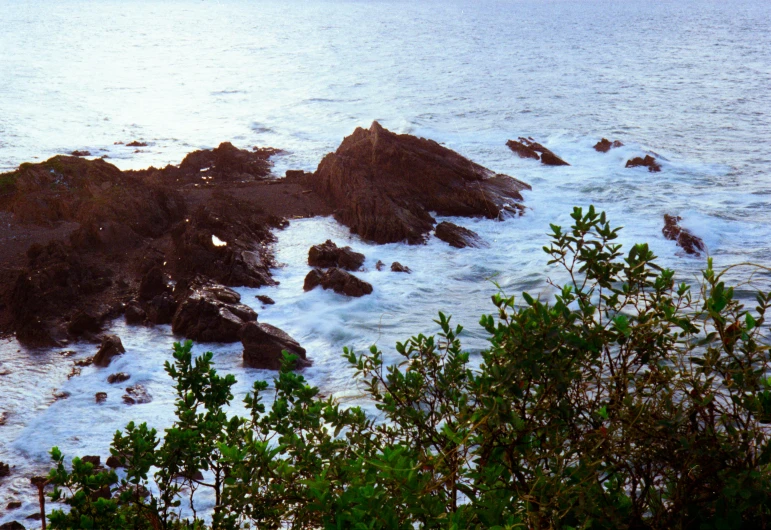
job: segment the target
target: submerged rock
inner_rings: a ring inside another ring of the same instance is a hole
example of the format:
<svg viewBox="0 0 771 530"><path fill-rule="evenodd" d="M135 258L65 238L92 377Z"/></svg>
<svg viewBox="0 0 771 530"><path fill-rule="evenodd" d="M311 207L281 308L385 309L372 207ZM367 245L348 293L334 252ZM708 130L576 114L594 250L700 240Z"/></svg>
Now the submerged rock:
<svg viewBox="0 0 771 530"><path fill-rule="evenodd" d="M4 462L0 461L0 478L5 477L10 475L10 466Z"/></svg>
<svg viewBox="0 0 771 530"><path fill-rule="evenodd" d="M91 156L90 152L86 150L76 150L72 152L71 151L71 156L78 157L84 157Z"/></svg>
<svg viewBox="0 0 771 530"><path fill-rule="evenodd" d="M239 338L238 332L246 322L257 320L257 314L249 307L240 303L240 295L231 289L217 284L194 285L179 306L172 320L172 329L174 333L180 334L192 340L204 342L237 342Z"/></svg>
<svg viewBox="0 0 771 530"><path fill-rule="evenodd" d="M540 160L544 165L557 166L569 166L569 164L560 158L551 151L539 143L535 142L533 138L529 138L519 137L518 140L508 140L506 144L510 149L522 158L530 158Z"/></svg>
<svg viewBox="0 0 771 530"><path fill-rule="evenodd" d="M123 372L117 372L108 376L107 381L110 384L114 384L126 381L126 380L130 379L130 375Z"/></svg>
<svg viewBox="0 0 771 530"><path fill-rule="evenodd" d="M105 402L108 396L106 392L97 392L95 395L95 402L99 404Z"/></svg>
<svg viewBox="0 0 771 530"><path fill-rule="evenodd" d="M391 266L391 271L393 272L406 273L411 273L411 269L410 268L403 265L398 262L393 262Z"/></svg>
<svg viewBox="0 0 771 530"><path fill-rule="evenodd" d="M304 281L304 290L309 291L320 285L325 289L331 289L340 294L352 297L360 297L366 295L371 294L373 290L372 285L341 269L337 268L332 268L326 271L318 269L314 269L309 272Z"/></svg>
<svg viewBox="0 0 771 530"><path fill-rule="evenodd" d="M312 365L306 356L306 350L295 340L282 330L269 324L249 322L240 331L241 340L244 347L243 357L245 365L256 368L279 370L281 366L283 350L298 356L296 363L297 369Z"/></svg>
<svg viewBox="0 0 771 530"><path fill-rule="evenodd" d="M276 303L273 299L266 295L257 295L256 297L262 304L267 305L273 305Z"/></svg>
<svg viewBox="0 0 771 530"><path fill-rule="evenodd" d="M447 222L442 222L437 225L435 231L436 237L446 242L456 248L472 247L477 248L484 246L483 242L477 233L463 227Z"/></svg>
<svg viewBox="0 0 771 530"><path fill-rule="evenodd" d="M362 253L354 252L349 246L339 247L331 240L327 240L325 243L312 246L309 251L308 258L308 264L313 267L327 268L332 267L337 267L353 271L359 270L365 261L365 257Z"/></svg>
<svg viewBox="0 0 771 530"><path fill-rule="evenodd" d="M97 366L104 367L109 365L113 357L123 354L126 351L122 344L121 339L116 335L108 335L103 338L100 348L93 359L93 364Z"/></svg>
<svg viewBox="0 0 771 530"><path fill-rule="evenodd" d="M152 401L152 397L144 386L140 384L137 384L126 389L126 393L122 397L124 403L131 405L148 403Z"/></svg>
<svg viewBox="0 0 771 530"><path fill-rule="evenodd" d="M699 255L706 251L706 247L702 239L694 235L684 228L680 227L679 223L683 218L666 214L664 216L664 225L662 232L666 239L675 241L687 254L694 255Z"/></svg>
<svg viewBox="0 0 771 530"><path fill-rule="evenodd" d="M379 243L385 243L405 241L410 244L423 243L436 222L429 210L441 215L460 216L482 216L498 220L505 212L518 213L522 199L520 190L531 189L529 185L505 175L496 174L433 141L404 134L399 135L385 129L375 121L369 129L358 128L344 140L335 152L325 155L309 185L336 209L334 218L365 239Z"/></svg>
<svg viewBox="0 0 771 530"><path fill-rule="evenodd" d="M650 172L658 172L661 170L661 166L654 157L650 155L646 155L644 158L640 157L636 157L628 160L625 167L627 168L642 167L647 167Z"/></svg>
<svg viewBox="0 0 771 530"><path fill-rule="evenodd" d="M604 153L608 152L611 148L615 148L622 147L624 144L618 140L612 142L605 138L603 138L593 146L596 151Z"/></svg>

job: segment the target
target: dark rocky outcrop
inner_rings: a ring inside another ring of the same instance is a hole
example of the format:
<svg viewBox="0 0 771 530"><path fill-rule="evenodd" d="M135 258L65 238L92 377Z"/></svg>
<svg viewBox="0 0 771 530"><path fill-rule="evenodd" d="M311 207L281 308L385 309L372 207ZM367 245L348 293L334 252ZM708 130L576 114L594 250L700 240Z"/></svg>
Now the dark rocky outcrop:
<svg viewBox="0 0 771 530"><path fill-rule="evenodd" d="M173 318L172 325L173 332L184 336L195 341L208 342L237 342L239 338L238 332L245 322L256 321L257 315L250 307L240 303L240 295L231 289L220 285L208 283L201 284L195 283L186 289L182 287L186 292L185 296Z"/></svg>
<svg viewBox="0 0 771 530"><path fill-rule="evenodd" d="M373 293L372 285L341 269L337 268L332 268L325 271L318 269L314 269L309 272L304 281L304 290L309 291L320 285L325 289L331 289L340 294L352 297L359 297Z"/></svg>
<svg viewBox="0 0 771 530"><path fill-rule="evenodd" d="M327 240L325 243L312 246L309 251L308 258L308 264L313 267L325 268L334 267L342 268L351 271L359 270L365 261L365 255L355 252L349 246L343 247L338 247L332 240Z"/></svg>
<svg viewBox="0 0 771 530"><path fill-rule="evenodd" d="M67 328L69 333L74 336L80 336L89 333L97 333L101 331L101 316L84 311L78 311L71 319Z"/></svg>
<svg viewBox="0 0 771 530"><path fill-rule="evenodd" d="M105 465L106 463L106 466L113 469L121 467L124 467L124 465L118 457L114 456L109 456L106 460Z"/></svg>
<svg viewBox="0 0 771 530"><path fill-rule="evenodd" d="M104 367L109 365L113 357L125 353L125 350L119 337L115 335L108 335L103 338L99 349L93 359L93 364L97 366Z"/></svg>
<svg viewBox="0 0 771 530"><path fill-rule="evenodd" d="M172 323L173 317L176 312L178 305L174 297L169 293L164 293L154 297L153 299L145 303L146 317L148 322L155 325Z"/></svg>
<svg viewBox="0 0 771 530"><path fill-rule="evenodd" d="M269 158L279 151L271 148L257 149L251 151L240 149L227 142L223 142L216 149L194 151L188 154L183 160L176 171L168 171L179 180L184 180L199 183L206 183L215 180L236 180L240 181L262 179L270 175L271 164Z"/></svg>
<svg viewBox="0 0 771 530"><path fill-rule="evenodd" d="M122 397L123 402L130 405L148 403L152 401L152 397L144 386L140 384L137 384L126 389L126 393Z"/></svg>
<svg viewBox="0 0 771 530"><path fill-rule="evenodd" d="M110 384L114 384L123 382L130 379L130 375L123 372L117 372L108 376L107 381Z"/></svg>
<svg viewBox="0 0 771 530"><path fill-rule="evenodd" d="M378 260L375 266L376 268L376 270L381 271L385 268L385 264L380 260Z"/></svg>
<svg viewBox="0 0 771 530"><path fill-rule="evenodd" d="M139 287L139 300L151 300L157 296L167 293L171 293L173 290L168 281L168 279L159 266L152 266L142 278Z"/></svg>
<svg viewBox="0 0 771 530"><path fill-rule="evenodd" d="M458 248L472 247L477 248L484 246L484 244L480 237L475 232L460 226L447 222L442 222L437 225L435 231L436 237L448 243L453 247Z"/></svg>
<svg viewBox="0 0 771 530"><path fill-rule="evenodd" d="M0 478L2 478L10 475L10 466L4 462L0 461Z"/></svg>
<svg viewBox="0 0 771 530"><path fill-rule="evenodd" d="M544 165L557 166L569 166L569 164L560 158L551 151L539 143L535 142L533 138L529 138L519 137L518 140L508 140L506 144L512 151L522 158L530 158L541 161Z"/></svg>
<svg viewBox="0 0 771 530"><path fill-rule="evenodd" d="M128 147L146 147L148 144L145 142L135 140L125 144Z"/></svg>
<svg viewBox="0 0 771 530"><path fill-rule="evenodd" d="M664 225L662 232L666 239L674 241L688 254L693 255L699 255L706 251L706 247L702 239L701 239L679 225L682 218L678 216L673 216L666 214L664 216Z"/></svg>
<svg viewBox="0 0 771 530"><path fill-rule="evenodd" d="M98 403L102 403L106 401L108 396L106 392L99 392L95 393L95 402Z"/></svg>
<svg viewBox="0 0 771 530"><path fill-rule="evenodd" d="M428 212L433 211L440 215L465 216L482 216L494 219L501 218L506 212L517 213L521 210L521 189L531 189L528 185L505 175L498 175L431 140L392 133L374 121L369 129L358 128L344 140L336 151L324 157L309 185L335 208L335 218L365 239L379 243L385 243L405 241L411 244L423 243L436 221Z"/></svg>
<svg viewBox="0 0 771 530"><path fill-rule="evenodd" d="M393 272L406 273L411 273L411 269L410 268L403 265L398 262L393 262L391 266L391 271Z"/></svg>
<svg viewBox="0 0 771 530"><path fill-rule="evenodd" d="M127 303L125 310L125 319L128 324L141 324L146 321L147 316L146 312L138 300L132 300Z"/></svg>
<svg viewBox="0 0 771 530"><path fill-rule="evenodd" d="M71 152L71 156L78 157L84 157L91 156L90 152L86 150L76 150Z"/></svg>
<svg viewBox="0 0 771 530"><path fill-rule="evenodd" d="M647 155L644 157L636 157L628 160L625 167L627 168L642 167L647 167L650 172L659 172L661 169L661 167L657 160L651 155Z"/></svg>
<svg viewBox="0 0 771 530"><path fill-rule="evenodd" d="M10 511L11 510L13 510L21 508L23 502L19 501L11 501L6 505L6 509Z"/></svg>
<svg viewBox="0 0 771 530"><path fill-rule="evenodd" d="M12 522L5 523L1 525L0 526L0 530L25 530L26 527L24 526L20 523L16 521L10 521Z"/></svg>
<svg viewBox="0 0 771 530"><path fill-rule="evenodd" d="M88 455L81 457L81 461L82 461L86 463L91 463L94 467L95 468L100 468L101 466L101 457L98 455Z"/></svg>
<svg viewBox="0 0 771 530"><path fill-rule="evenodd" d="M240 337L244 348L243 357L245 365L256 368L277 370L281 368L282 350L298 356L295 368L302 368L308 366L312 363L306 359L306 351L299 343L283 331L269 324L253 322L248 322L240 331Z"/></svg>
<svg viewBox="0 0 771 530"><path fill-rule="evenodd" d="M603 138L593 146L595 150L599 152L606 153L612 148L622 147L624 144L618 140L612 142L605 138Z"/></svg>

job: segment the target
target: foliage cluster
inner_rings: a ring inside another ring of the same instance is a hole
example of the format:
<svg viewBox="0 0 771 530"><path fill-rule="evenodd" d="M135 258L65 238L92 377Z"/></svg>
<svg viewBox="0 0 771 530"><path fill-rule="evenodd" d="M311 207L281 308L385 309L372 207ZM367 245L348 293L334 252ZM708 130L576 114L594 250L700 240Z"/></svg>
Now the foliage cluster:
<svg viewBox="0 0 771 530"><path fill-rule="evenodd" d="M116 433L111 451L126 467L119 473L97 470L76 458L68 472L62 454L54 448L53 497L70 505L50 515L52 528L374 528L693 529L766 528L771 507L771 386L768 350L762 330L771 295L758 292L755 310L747 310L708 261L701 290L693 294L687 284L675 284L673 271L660 268L647 245L635 245L625 256L604 214L575 208L570 229L553 226L547 253L570 277L550 304L523 293L521 303L500 293L492 297L496 313L481 317L491 343L475 362L460 344L461 329L440 313L438 336L418 335L395 347L404 362L389 365L376 347L361 355L346 349L345 356L382 416L376 422L357 407L342 407L292 371L289 355L272 388L260 381L246 398L247 418L226 415L234 378L215 373L210 352L193 360L190 344L178 345L166 369L177 385L176 421L162 439L144 424ZM211 491L204 519L196 503L202 490ZM270 391L274 397L268 407L261 399Z"/></svg>

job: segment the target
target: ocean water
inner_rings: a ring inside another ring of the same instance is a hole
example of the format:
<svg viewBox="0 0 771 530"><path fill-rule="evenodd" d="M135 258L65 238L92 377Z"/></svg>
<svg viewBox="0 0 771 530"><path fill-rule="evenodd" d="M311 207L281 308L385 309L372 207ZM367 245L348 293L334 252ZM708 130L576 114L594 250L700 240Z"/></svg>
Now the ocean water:
<svg viewBox="0 0 771 530"><path fill-rule="evenodd" d="M478 316L493 309L488 298L499 289L550 296L547 278L561 280L560 271L546 266L549 222L568 226L571 207L593 205L608 212L612 224L624 226L621 243L648 242L663 265L676 269L683 280L696 283L707 259L686 256L662 236L663 213L682 215L685 226L704 239L717 268L746 261L769 264L771 254L771 4L762 0L740 2L546 1L311 1L298 2L216 1L0 1L0 170L84 148L124 169L178 163L187 152L229 141L240 147L273 146L287 151L274 160L277 177L287 169L311 170L355 128L377 120L391 130L432 138L487 167L531 183L533 190L525 193L526 215L504 221L450 219L479 233L489 248L456 250L433 238L424 246L370 245L328 218L295 221L277 236L278 287L238 290L264 321L284 329L306 347L315 364L304 375L325 394L367 406L340 353L345 345L361 350L375 343L394 361L393 343L416 333L437 331L433 320L440 309L464 326L463 343L474 352L486 346ZM67 378L75 360L95 353L94 344L69 345L77 354L65 358L56 350L27 350L10 339L0 345L0 411L8 416L0 431L0 460L14 465L12 477L0 479L0 523L21 518L37 510L27 476L50 468L47 451L56 444L68 455L106 454L113 433L131 420L146 421L160 429L172 422L173 392L163 368L175 339L168 328L127 327L120 319L113 328L128 350L105 370L86 366L78 377ZM375 286L373 295L353 300L322 290L302 293L308 247L330 238L367 255L362 278ZM271 379L272 373L242 367L240 345L200 344L196 351L213 350L218 369L237 375L235 412L254 379ZM512 155L505 141L531 135L572 164L554 169ZM626 160L652 150L662 156L662 172L623 168ZM148 404L127 407L119 399L126 386L143 383L155 399ZM399 261L413 270L412 275L375 271L375 262ZM626 146L601 155L591 148L602 137L622 140ZM120 370L132 374L127 382L109 386L106 376ZM267 293L278 303L263 308L254 295ZM22 509L3 514L7 501L23 500ZM139 152L118 143L147 141ZM94 393L108 392L107 403L95 405ZM757 275L756 285L768 288L769 276ZM56 391L70 396L54 401Z"/></svg>

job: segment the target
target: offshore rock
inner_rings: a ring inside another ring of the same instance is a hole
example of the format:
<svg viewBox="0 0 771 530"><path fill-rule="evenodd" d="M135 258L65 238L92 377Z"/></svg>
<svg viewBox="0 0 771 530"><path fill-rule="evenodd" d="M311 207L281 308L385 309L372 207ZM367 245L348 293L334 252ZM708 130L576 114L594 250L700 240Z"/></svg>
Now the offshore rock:
<svg viewBox="0 0 771 530"><path fill-rule="evenodd" d="M335 208L335 218L353 232L370 241L385 243L405 241L410 244L423 243L436 222L428 211L447 216L482 216L493 219L501 218L506 212L517 213L523 200L520 191L531 187L513 178L495 173L430 140L404 134L399 135L385 129L376 121L368 129L358 128L342 142L338 149L323 158L309 184Z"/></svg>
<svg viewBox="0 0 771 530"><path fill-rule="evenodd" d="M194 285L180 304L172 320L172 329L174 333L180 334L192 340L203 342L237 342L239 338L239 331L246 322L257 320L257 314L249 307L240 303L240 295L231 289L217 284Z"/></svg>
<svg viewBox="0 0 771 530"><path fill-rule="evenodd" d="M282 330L269 324L250 322L243 326L239 333L244 348L243 357L245 365L255 368L280 370L284 350L298 356L295 367L299 369L311 365L306 356L306 350L295 340Z"/></svg>
<svg viewBox="0 0 771 530"><path fill-rule="evenodd" d="M525 138L520 136L517 141L513 140L508 140L506 144L510 149L522 158L530 158L541 161L544 165L557 166L569 166L569 164L560 158L547 148L539 143L535 142L532 137Z"/></svg>
<svg viewBox="0 0 771 530"><path fill-rule="evenodd" d="M363 254L355 252L348 246L340 248L331 240L327 240L325 243L312 246L309 251L308 258L308 264L313 267L327 268L332 267L337 267L353 271L360 269L366 259Z"/></svg>
<svg viewBox="0 0 771 530"><path fill-rule="evenodd" d="M398 262L393 262L391 266L391 271L393 272L406 273L411 273L411 269L410 268L403 265Z"/></svg>
<svg viewBox="0 0 771 530"><path fill-rule="evenodd" d="M679 226L679 222L683 219L681 217L664 214L664 220L665 224L662 231L666 239L674 241L688 254L697 256L706 251L706 247L702 239L694 235L687 230Z"/></svg>
<svg viewBox="0 0 771 530"><path fill-rule="evenodd" d="M435 231L436 237L446 242L456 248L462 248L469 247L478 248L484 245L483 241L475 232L460 226L447 222L442 222L437 225Z"/></svg>
<svg viewBox="0 0 771 530"><path fill-rule="evenodd" d="M658 172L662 169L660 165L653 156L647 154L644 158L640 157L636 157L628 160L625 167L627 168L642 167L647 167L650 172Z"/></svg>
<svg viewBox="0 0 771 530"><path fill-rule="evenodd" d="M612 142L605 138L603 138L593 146L596 151L604 153L608 152L611 148L615 148L622 147L624 144L618 140Z"/></svg>
<svg viewBox="0 0 771 530"><path fill-rule="evenodd" d="M122 397L123 402L130 405L148 403L152 401L152 397L144 386L140 384L137 384L126 388L126 393Z"/></svg>
<svg viewBox="0 0 771 530"><path fill-rule="evenodd" d="M93 359L93 364L97 366L104 367L108 366L113 357L125 353L125 350L120 339L117 335L108 335L103 338L100 348Z"/></svg>
<svg viewBox="0 0 771 530"><path fill-rule="evenodd" d="M352 297L360 297L366 295L371 294L373 290L372 285L341 269L337 268L332 268L325 271L315 269L311 270L306 277L304 283L304 291L309 291L320 285L325 289L331 289L340 294Z"/></svg>

